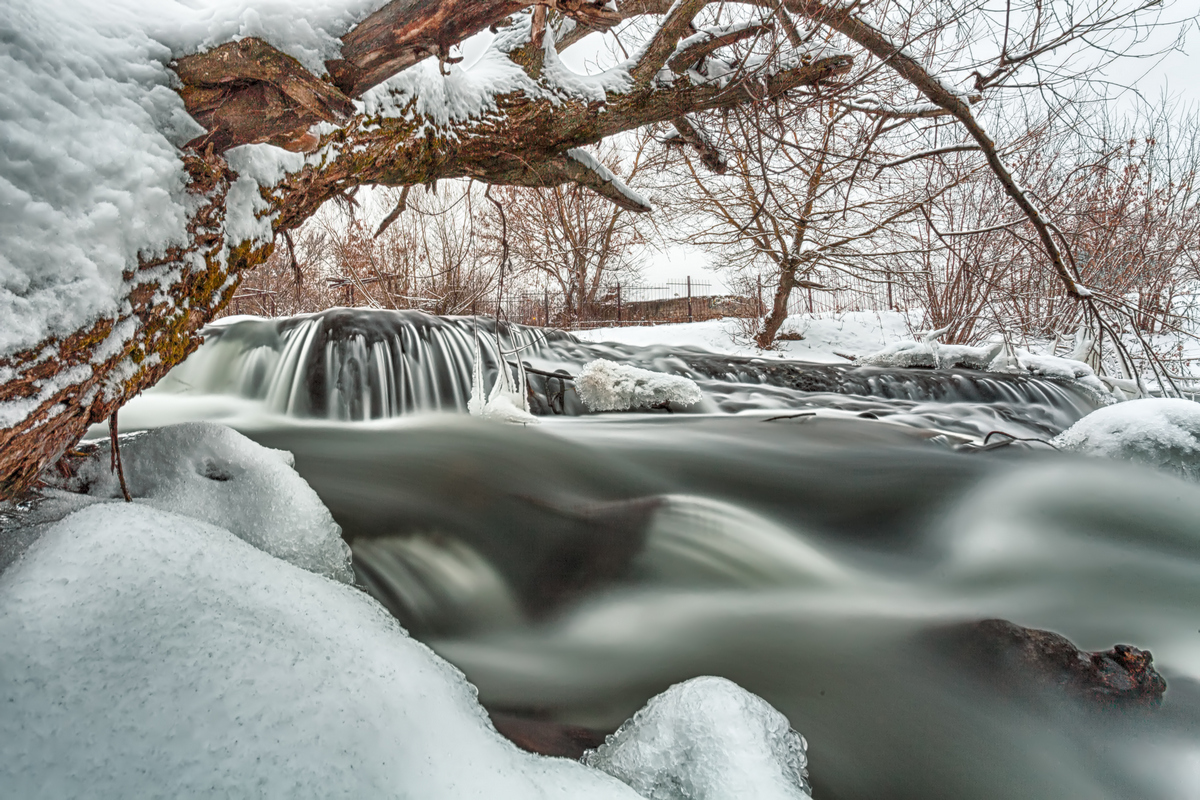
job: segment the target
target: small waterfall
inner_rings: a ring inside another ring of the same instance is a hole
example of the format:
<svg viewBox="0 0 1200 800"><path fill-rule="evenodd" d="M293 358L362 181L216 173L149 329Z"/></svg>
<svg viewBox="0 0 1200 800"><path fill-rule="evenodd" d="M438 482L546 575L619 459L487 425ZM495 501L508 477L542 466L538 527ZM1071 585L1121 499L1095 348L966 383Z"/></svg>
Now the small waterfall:
<svg viewBox="0 0 1200 800"><path fill-rule="evenodd" d="M1095 401L1070 385L1030 377L956 370L904 369L811 364L773 359L718 355L694 348L639 347L605 343L584 343L567 333L469 317L437 317L414 311L336 309L278 320L240 320L205 328L206 344L167 377L154 391L234 396L260 402L268 412L298 417L350 421L381 419L428 411L467 412L471 389L476 335L480 344L486 386L494 383L502 367L514 371L518 360L534 370L528 377L532 412L543 415L588 413L570 387L569 377L591 360L603 358L694 379L707 395L699 410L733 413L755 409L830 408L876 417L921 415L929 404L944 410L953 404L981 410L967 432L994 428L992 421L1015 424L1032 416L1036 423L1021 430L1032 435L1054 434L1095 408Z"/></svg>
<svg viewBox="0 0 1200 800"><path fill-rule="evenodd" d="M549 338L564 334L497 322L489 318L437 317L413 311L334 310L278 320L245 320L204 329L205 344L162 382L161 391L234 395L263 402L268 411L294 416L356 421L395 417L419 411L467 411L477 324L486 379L494 380L502 360L513 361L515 350L523 359L542 354Z"/></svg>

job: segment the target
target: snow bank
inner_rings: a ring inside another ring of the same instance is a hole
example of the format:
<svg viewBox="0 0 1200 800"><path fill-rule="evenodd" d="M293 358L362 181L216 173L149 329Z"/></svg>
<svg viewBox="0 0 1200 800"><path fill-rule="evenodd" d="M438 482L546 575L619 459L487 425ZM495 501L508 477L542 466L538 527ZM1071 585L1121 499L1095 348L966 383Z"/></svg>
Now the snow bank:
<svg viewBox="0 0 1200 800"><path fill-rule="evenodd" d="M339 56L338 36L386 0L172 0L48 1L0 0L0 72L5 78L5 94L0 113L0 233L0 357L33 345L47 336L68 334L98 319L118 314L129 290L122 273L137 266L139 254L152 258L186 242L186 219L198 199L189 196L178 147L203 132L172 87L176 79L168 66L172 59L245 36L259 36L320 73L325 60ZM233 195L255 193L257 184L248 179ZM173 279L165 269L155 277L165 286ZM246 214L234 213L230 220L247 220ZM203 271L202 260L191 265Z"/></svg>
<svg viewBox="0 0 1200 800"><path fill-rule="evenodd" d="M1061 448L1089 455L1130 460L1200 481L1200 404L1188 400L1149 398L1125 402L1099 409L1086 416L1056 438L1053 442Z"/></svg>
<svg viewBox="0 0 1200 800"><path fill-rule="evenodd" d="M50 528L0 580L0 773L6 797L137 797L506 798L555 797L635 799L628 786L577 763L525 754L496 734L462 674L405 634L375 600L353 588L295 568L210 525L138 504L103 503L79 511Z"/></svg>
<svg viewBox="0 0 1200 800"><path fill-rule="evenodd" d="M906 317L898 312L880 311L819 315L799 314L790 316L781 329L781 334L799 335L801 339L779 339L775 350L764 352L747 342L739 320L731 318L649 326L632 326L573 331L573 335L583 341L616 343L642 346L667 345L675 347L696 347L721 354L763 357L793 358L820 362L847 363L841 355L877 351L888 343L910 335Z"/></svg>
<svg viewBox="0 0 1200 800"><path fill-rule="evenodd" d="M704 396L696 383L685 377L660 373L621 364L604 359L597 359L585 365L575 379L575 386L582 402L593 411L625 410L654 407L666 403L688 406L700 402Z"/></svg>
<svg viewBox="0 0 1200 800"><path fill-rule="evenodd" d="M185 515L223 528L252 545L301 568L344 582L353 583L350 550L341 537L341 530L315 492L295 471L291 453L263 447L228 427L212 423L188 423L122 437L120 449L128 487L136 503ZM121 498L118 476L110 471L110 452L106 441L89 460L84 461L73 478L61 482L61 488L99 500Z"/></svg>
<svg viewBox="0 0 1200 800"><path fill-rule="evenodd" d="M723 678L703 677L678 684L654 698L599 748L584 755L583 762L619 778L648 800L733 800L740 797L761 800L803 800L811 797L807 779L806 741L792 729L787 719L765 701Z"/></svg>

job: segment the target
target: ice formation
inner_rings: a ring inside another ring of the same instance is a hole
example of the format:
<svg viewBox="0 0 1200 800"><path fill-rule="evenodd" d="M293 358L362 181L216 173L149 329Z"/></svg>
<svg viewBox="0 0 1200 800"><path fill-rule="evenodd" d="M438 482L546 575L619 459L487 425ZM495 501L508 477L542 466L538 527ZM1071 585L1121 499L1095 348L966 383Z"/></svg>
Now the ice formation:
<svg viewBox="0 0 1200 800"><path fill-rule="evenodd" d="M497 343L499 369L493 386L485 395L482 355L479 336L476 332L473 360L471 395L467 403L469 413L498 421L522 424L538 423L537 418L530 412L524 370L518 361L518 379L514 381L506 363L506 353Z"/></svg>
<svg viewBox="0 0 1200 800"><path fill-rule="evenodd" d="M647 800L807 800L811 795L806 773L806 740L792 729L788 720L764 700L723 678L701 677L676 685L652 699L599 748L584 755L583 762L621 779Z"/></svg>
<svg viewBox="0 0 1200 800"><path fill-rule="evenodd" d="M349 549L341 537L341 530L312 488L294 471L291 453L263 447L230 428L212 423L186 423L121 438L120 451L129 490L136 503L182 514L223 528L258 548L299 567L345 582L353 582ZM117 475L112 472L107 442L92 457L82 463L75 476L62 482L62 488L99 500L122 497Z"/></svg>
<svg viewBox="0 0 1200 800"><path fill-rule="evenodd" d="M496 798L567 797L583 800L634 800L637 795L618 781L575 762L526 754L496 734L463 675L403 632L394 619L364 592L286 564L213 525L138 504L100 503L79 511L51 527L0 579L0 768L4 796L117 798L148 797Z"/></svg>
<svg viewBox="0 0 1200 800"><path fill-rule="evenodd" d="M893 343L879 351L857 359L858 364L866 366L909 368L913 367L946 368L956 367L1014 374L1023 374L1072 382L1091 393L1100 403L1126 399L1129 388L1126 382L1099 378L1091 366L1079 360L1035 353L1019 348L1007 350L1002 342L980 347L943 344L936 340L949 329L928 332L920 341L904 340Z"/></svg>
<svg viewBox="0 0 1200 800"><path fill-rule="evenodd" d="M694 405L702 400L703 395L696 383L688 378L628 366L604 359L597 359L585 365L575 379L575 386L582 402L593 411L627 410L653 407L668 403L684 406Z"/></svg>
<svg viewBox="0 0 1200 800"><path fill-rule="evenodd" d="M1099 409L1086 416L1055 439L1054 443L1061 448L1095 456L1125 459L1179 474L1194 479L1200 479L1200 404L1184 399L1147 398L1125 402Z"/></svg>

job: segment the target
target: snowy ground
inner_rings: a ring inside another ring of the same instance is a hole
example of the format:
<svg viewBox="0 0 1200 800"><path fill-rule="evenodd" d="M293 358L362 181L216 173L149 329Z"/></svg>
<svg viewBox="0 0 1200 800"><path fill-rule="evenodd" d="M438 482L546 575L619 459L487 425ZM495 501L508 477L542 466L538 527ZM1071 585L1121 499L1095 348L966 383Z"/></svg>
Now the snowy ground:
<svg viewBox="0 0 1200 800"><path fill-rule="evenodd" d="M756 347L744 331L742 320L730 318L691 323L628 327L600 328L573 332L580 340L592 342L611 342L634 345L693 346L724 354L786 358L825 363L847 363L845 356L860 356L873 353L898 340L912 338L906 314L890 311L871 311L822 316L793 315L782 325L781 334L797 334L804 338L797 340L780 340L774 350L764 351Z"/></svg>

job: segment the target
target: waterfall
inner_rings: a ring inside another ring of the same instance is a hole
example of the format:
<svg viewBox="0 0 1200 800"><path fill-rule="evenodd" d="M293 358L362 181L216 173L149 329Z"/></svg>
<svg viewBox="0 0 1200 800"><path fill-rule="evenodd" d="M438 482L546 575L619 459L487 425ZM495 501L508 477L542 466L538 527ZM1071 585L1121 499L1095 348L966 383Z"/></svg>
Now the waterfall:
<svg viewBox="0 0 1200 800"><path fill-rule="evenodd" d="M642 347L581 341L567 333L471 317L438 317L415 311L334 309L324 312L279 319L241 319L210 326L198 351L168 375L154 392L229 395L259 402L267 412L297 417L349 421L381 419L428 411L467 412L471 393L477 335L485 387L501 379L501 366L514 374L519 362L534 369L528 382L533 413L578 415L588 413L570 387L569 377L591 360L602 358L694 379L706 393L697 411L714 412L821 407L880 417L910 412L928 405L968 404L1002 420L1041 414L1040 431L1056 432L1096 407L1094 401L1070 385L1031 377L957 370L909 369L810 364L776 359L718 355L695 348Z"/></svg>
<svg viewBox="0 0 1200 800"><path fill-rule="evenodd" d="M496 322L490 318L438 317L413 311L336 310L275 320L241 320L204 329L205 344L163 381L161 391L233 395L263 402L267 410L285 415L355 421L395 417L419 411L467 411L474 359L475 325L479 327L484 374L488 382L496 380L502 353L517 350L526 358L545 351L547 338L563 334Z"/></svg>

